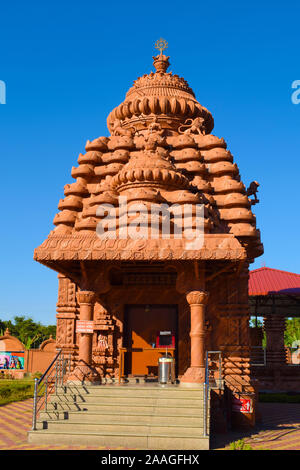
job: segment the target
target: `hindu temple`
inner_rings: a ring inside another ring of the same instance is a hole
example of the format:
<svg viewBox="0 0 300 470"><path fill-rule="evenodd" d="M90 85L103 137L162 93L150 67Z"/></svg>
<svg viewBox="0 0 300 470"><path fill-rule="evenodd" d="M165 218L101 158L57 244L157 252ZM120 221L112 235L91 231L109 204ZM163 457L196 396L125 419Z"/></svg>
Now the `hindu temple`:
<svg viewBox="0 0 300 470"><path fill-rule="evenodd" d="M251 378L249 358L250 353L248 287L249 265L264 252L252 207L255 202L241 180L238 166L223 139L212 134L214 123L212 115L196 98L192 88L184 79L168 70L170 63L161 46L159 54L153 57L154 70L136 79L126 95L124 101L113 109L107 119L108 135L86 141L85 152L79 154L77 166L72 167L71 175L74 181L66 185L53 222L55 227L44 242L34 251L34 259L58 273L57 331L56 346L72 359L67 381L93 384L140 384L158 376L158 359L167 351L175 360L176 387L188 390L202 385L209 376L221 379L223 387L216 389L216 398L210 402L217 409L216 420L221 420L229 395L237 398L251 397L251 407L242 415L242 421L253 424L255 420L255 380ZM219 352L217 366L210 359L210 352ZM182 231L183 218L188 238Z"/></svg>

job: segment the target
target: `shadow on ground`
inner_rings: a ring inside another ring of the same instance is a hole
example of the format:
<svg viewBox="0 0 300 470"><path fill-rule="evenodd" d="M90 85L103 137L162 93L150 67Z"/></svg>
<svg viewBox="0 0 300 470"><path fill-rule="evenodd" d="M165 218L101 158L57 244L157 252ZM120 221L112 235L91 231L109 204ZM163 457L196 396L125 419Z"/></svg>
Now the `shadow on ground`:
<svg viewBox="0 0 300 470"><path fill-rule="evenodd" d="M211 449L222 449L229 448L230 443L243 439L245 443L250 444L252 448L271 449L283 449L300 450L300 404L280 403L260 403L258 409L260 417L255 427L251 430L242 430L230 431L225 434L215 434L211 440Z"/></svg>

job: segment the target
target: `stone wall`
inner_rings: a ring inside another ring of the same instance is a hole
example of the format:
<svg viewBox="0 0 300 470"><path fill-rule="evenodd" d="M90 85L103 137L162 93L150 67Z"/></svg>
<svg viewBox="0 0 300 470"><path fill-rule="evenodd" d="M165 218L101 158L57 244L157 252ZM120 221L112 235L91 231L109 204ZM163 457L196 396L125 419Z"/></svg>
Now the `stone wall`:
<svg viewBox="0 0 300 470"><path fill-rule="evenodd" d="M37 372L44 373L56 355L56 341L51 337L47 340L46 340L41 344L39 349L26 350L25 347L18 338L12 336L7 329L5 333L0 339L0 351L3 353L7 352L8 353L13 352L17 357L18 353L24 357L24 369L0 368L0 373L5 375L9 374L15 378L23 378L25 374L33 374Z"/></svg>

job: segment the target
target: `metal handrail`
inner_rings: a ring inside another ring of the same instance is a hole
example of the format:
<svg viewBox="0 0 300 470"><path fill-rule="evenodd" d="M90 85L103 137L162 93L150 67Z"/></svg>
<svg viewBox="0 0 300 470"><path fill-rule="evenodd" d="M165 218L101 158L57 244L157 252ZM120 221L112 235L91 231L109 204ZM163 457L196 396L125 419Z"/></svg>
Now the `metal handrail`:
<svg viewBox="0 0 300 470"><path fill-rule="evenodd" d="M206 378L208 383L210 384L209 369L209 355L218 355L218 359L213 361L218 363L218 378L214 378L214 380L215 384L210 387L213 388L222 389L223 387L222 372L222 352L219 350L208 350L210 351L206 351L206 372L207 376Z"/></svg>
<svg viewBox="0 0 300 470"><path fill-rule="evenodd" d="M43 405L46 412L47 411L47 407L49 395L55 390L57 394L57 387L63 384L65 375L68 369L70 372L71 360L70 354L68 359L64 357L61 348L47 369L44 373L39 379L35 377L34 390L33 407L32 426L32 430L36 430L37 416Z"/></svg>
<svg viewBox="0 0 300 470"><path fill-rule="evenodd" d="M206 351L205 370L205 380L203 386L204 407L203 418L203 436L205 437L209 437L207 422L208 414L209 388L210 390L209 373L209 354L218 354L219 356L219 379L215 380L220 383L219 384L218 388L221 388L222 380L222 362L221 351Z"/></svg>

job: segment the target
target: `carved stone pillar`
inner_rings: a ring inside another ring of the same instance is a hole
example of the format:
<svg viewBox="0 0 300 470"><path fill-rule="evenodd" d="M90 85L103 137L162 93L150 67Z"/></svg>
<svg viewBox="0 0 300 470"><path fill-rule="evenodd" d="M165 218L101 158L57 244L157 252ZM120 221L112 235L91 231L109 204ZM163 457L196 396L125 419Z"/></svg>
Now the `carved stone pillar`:
<svg viewBox="0 0 300 470"><path fill-rule="evenodd" d="M80 333L79 344L79 352L78 363L74 370L68 378L68 380L77 381L99 382L100 378L96 370L92 366L92 349L93 333ZM79 291L77 294L77 300L80 306L80 321L93 321L93 314L95 298L94 292L88 291Z"/></svg>
<svg viewBox="0 0 300 470"><path fill-rule="evenodd" d="M71 358L71 369L73 369L76 360L77 352L75 333L75 328L77 312L76 293L76 284L64 275L60 274L58 276L59 283L58 292L57 313L56 346L63 351L64 355Z"/></svg>
<svg viewBox="0 0 300 470"><path fill-rule="evenodd" d="M284 344L285 318L286 317L282 315L272 314L264 317L264 327L266 334L267 345L266 346L266 356L267 366L271 366L276 367L280 365L284 365L286 362L286 354Z"/></svg>
<svg viewBox="0 0 300 470"><path fill-rule="evenodd" d="M181 382L186 383L203 383L205 379L205 308L208 298L208 292L197 290L199 291L192 291L187 294L186 299L190 306L191 318L191 328L190 332L191 344L191 364L181 379Z"/></svg>

